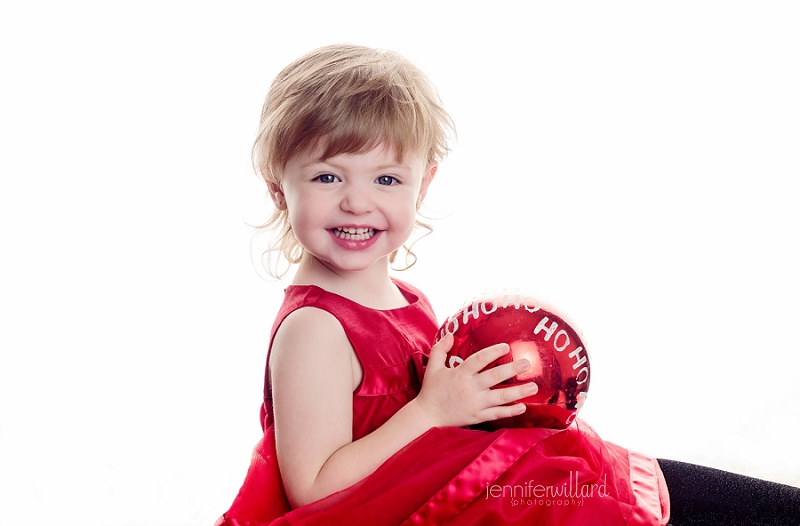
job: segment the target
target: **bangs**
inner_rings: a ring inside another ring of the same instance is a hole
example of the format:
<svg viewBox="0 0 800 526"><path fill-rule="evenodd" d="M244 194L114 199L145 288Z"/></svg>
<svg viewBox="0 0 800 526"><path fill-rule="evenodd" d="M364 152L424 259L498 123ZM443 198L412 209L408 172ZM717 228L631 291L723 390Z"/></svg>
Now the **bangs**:
<svg viewBox="0 0 800 526"><path fill-rule="evenodd" d="M358 91L346 97L334 98L315 106L313 111L296 120L296 125L287 130L286 143L283 151L297 153L308 151L319 151L321 160L344 154L365 153L382 144L392 149L400 162L405 155L432 157L432 152L425 151L429 138L425 137L426 121L421 109L408 91L397 85L382 86L379 90L365 82ZM284 165L288 158L281 160Z"/></svg>

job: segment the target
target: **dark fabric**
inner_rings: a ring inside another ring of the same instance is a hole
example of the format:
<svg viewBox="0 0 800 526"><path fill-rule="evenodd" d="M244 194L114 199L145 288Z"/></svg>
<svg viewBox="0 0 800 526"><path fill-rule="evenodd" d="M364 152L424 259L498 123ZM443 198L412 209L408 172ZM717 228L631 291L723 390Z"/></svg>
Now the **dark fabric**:
<svg viewBox="0 0 800 526"><path fill-rule="evenodd" d="M776 483L716 469L672 460L657 459L665 478L669 494L671 510L670 526L691 526L714 525L734 526L738 525L755 526L769 525L800 526L800 488Z"/></svg>

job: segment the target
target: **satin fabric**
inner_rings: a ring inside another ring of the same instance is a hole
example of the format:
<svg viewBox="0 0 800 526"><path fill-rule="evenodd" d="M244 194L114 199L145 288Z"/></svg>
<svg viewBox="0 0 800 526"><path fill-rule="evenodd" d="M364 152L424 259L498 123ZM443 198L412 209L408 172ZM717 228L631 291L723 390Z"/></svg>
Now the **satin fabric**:
<svg viewBox="0 0 800 526"><path fill-rule="evenodd" d="M310 525L314 524L403 525L555 524L560 525L666 525L669 514L668 494L656 459L603 441L585 422L578 420L565 430L535 429L507 429L491 432L461 428L433 428L390 458L370 476L351 487L303 507L291 510L283 488L275 450L269 374L267 370L261 420L265 435L256 447L244 484L231 507L214 526ZM364 369L364 379L354 394L353 440L374 431L420 391L419 366L438 327L427 299L411 285L395 281L410 305L385 311L368 308L315 286L290 286L272 330L272 338L286 315L303 306L317 307L333 314L341 323Z"/></svg>

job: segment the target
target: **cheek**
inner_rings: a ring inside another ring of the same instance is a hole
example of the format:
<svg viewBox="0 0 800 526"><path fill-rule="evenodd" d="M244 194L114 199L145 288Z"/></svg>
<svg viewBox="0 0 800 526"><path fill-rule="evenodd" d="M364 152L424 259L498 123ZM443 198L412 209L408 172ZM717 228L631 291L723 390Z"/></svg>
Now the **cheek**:
<svg viewBox="0 0 800 526"><path fill-rule="evenodd" d="M404 231L409 235L410 235L414 227L416 220L416 205L414 200L410 204L406 203L402 207L398 207L394 215L396 219L396 228Z"/></svg>
<svg viewBox="0 0 800 526"><path fill-rule="evenodd" d="M301 200L300 202L290 203L287 210L289 222L296 237L301 241L317 222L314 206L303 205Z"/></svg>

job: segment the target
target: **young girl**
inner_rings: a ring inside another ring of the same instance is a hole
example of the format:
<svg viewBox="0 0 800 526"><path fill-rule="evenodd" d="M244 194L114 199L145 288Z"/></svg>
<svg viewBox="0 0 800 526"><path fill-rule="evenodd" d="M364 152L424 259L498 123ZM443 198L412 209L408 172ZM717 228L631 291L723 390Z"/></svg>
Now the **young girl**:
<svg viewBox="0 0 800 526"><path fill-rule="evenodd" d="M445 356L453 340L448 336L431 348L438 324L426 297L410 285L390 277L388 267L417 224L417 212L445 154L452 123L425 75L401 56L389 52L348 45L320 48L295 61L277 76L267 96L254 149L254 164L265 180L276 209L268 225L279 234L273 247L298 267L272 329L261 419L264 432L239 495L217 525L316 524L530 524L655 525L668 523L670 500L658 460L603 441L580 419L567 429L508 429L492 432L465 429L469 425L523 413L525 405L514 402L537 391L534 383L494 390L489 388L529 368L523 359L482 372L484 367L509 351L505 344L479 351L457 368L445 368ZM680 482L699 480L683 463L664 463ZM419 381L422 357L429 354L423 382Z"/></svg>

